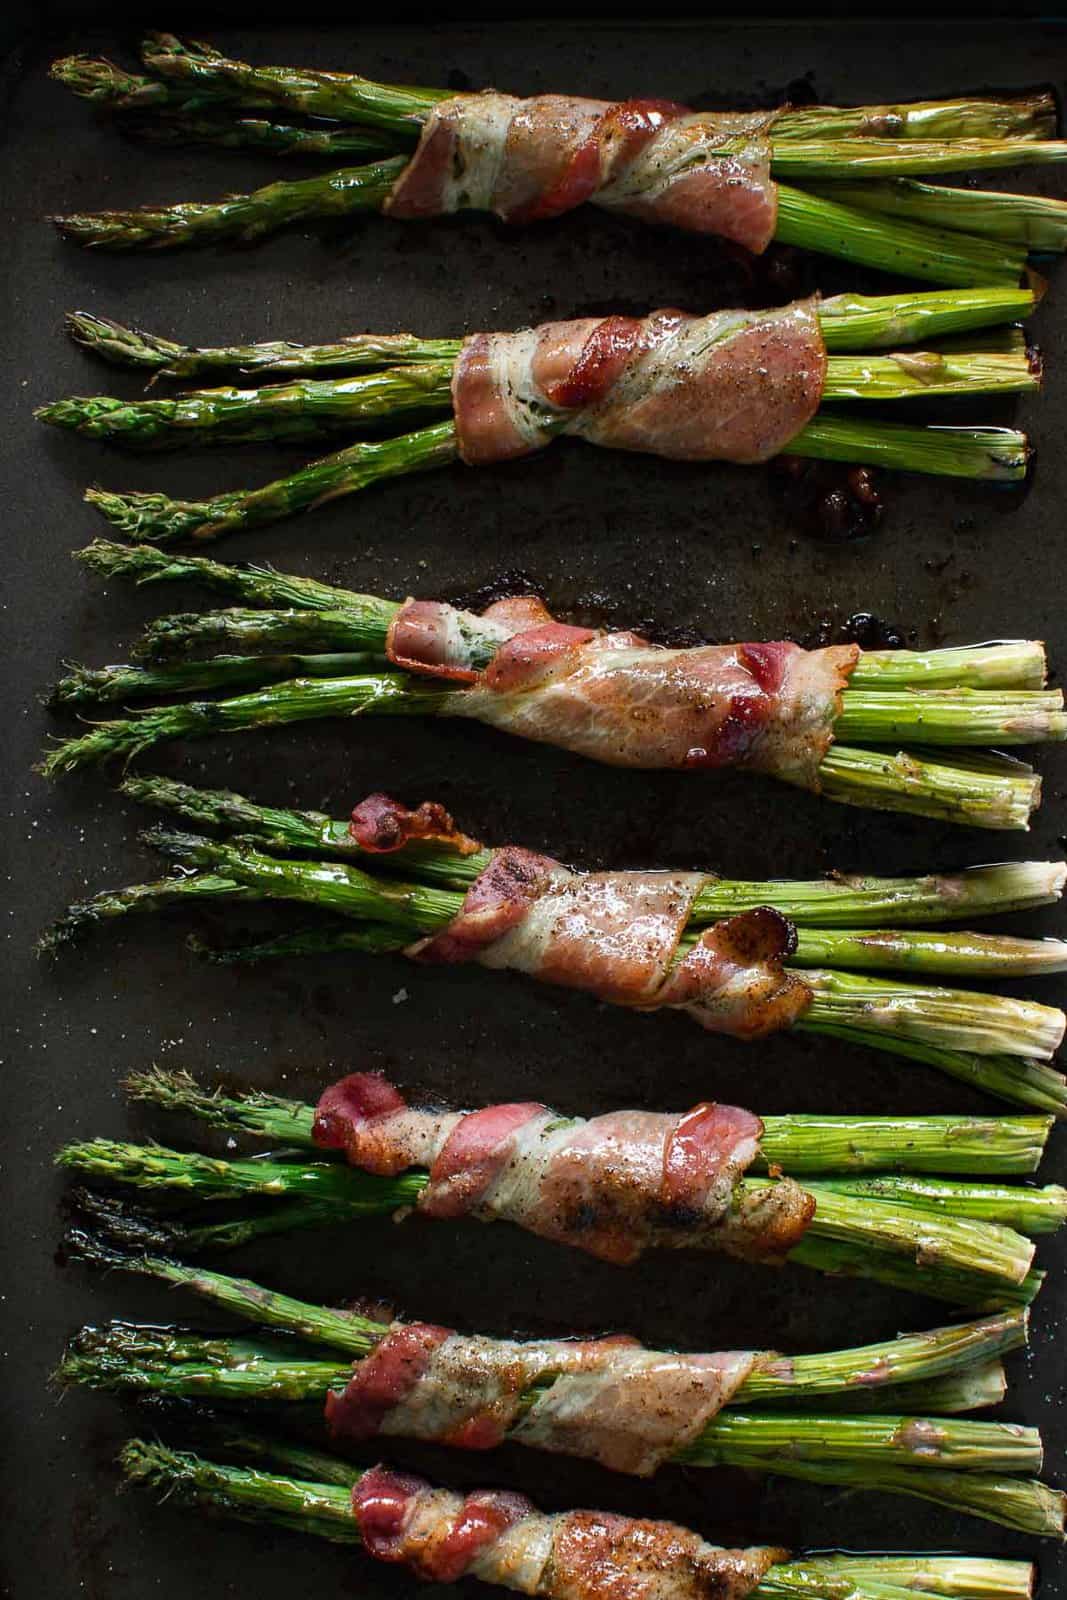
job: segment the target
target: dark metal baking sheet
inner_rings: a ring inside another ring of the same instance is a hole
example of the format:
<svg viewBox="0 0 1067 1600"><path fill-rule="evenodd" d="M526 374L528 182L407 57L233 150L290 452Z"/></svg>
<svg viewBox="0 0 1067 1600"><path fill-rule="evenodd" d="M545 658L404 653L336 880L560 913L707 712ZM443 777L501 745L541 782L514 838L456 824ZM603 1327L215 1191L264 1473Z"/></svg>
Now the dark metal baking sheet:
<svg viewBox="0 0 1067 1600"><path fill-rule="evenodd" d="M575 1113L634 1103L679 1108L709 1094L771 1111L989 1110L989 1103L934 1073L823 1043L782 1038L750 1050L702 1035L683 1020L642 1020L515 979L407 968L399 960L294 962L247 972L203 969L182 948L192 921L174 915L98 938L51 970L37 967L30 946L41 922L84 889L141 874L135 815L96 773L49 790L29 769L53 725L37 701L63 659L116 660L141 621L179 594L135 594L86 579L67 554L100 528L78 497L87 481L195 493L268 478L288 456L268 449L135 461L35 426L30 407L65 392L138 386L87 361L61 337L62 312L76 305L204 342L415 327L430 335L603 310L675 304L698 309L775 289L710 243L584 214L520 232L473 220L410 229L377 223L276 238L257 250L111 259L62 246L43 219L51 211L211 194L267 180L269 163L203 152L152 152L122 142L44 77L47 60L66 48L122 49L123 39L82 30L31 35L10 62L4 175L5 779L10 858L4 899L6 1336L2 1345L7 1469L1 1525L17 1600L141 1600L254 1592L271 1600L302 1590L399 1597L410 1582L351 1553L279 1533L204 1523L135 1495L116 1498L112 1456L133 1423L109 1398L57 1397L45 1386L64 1337L87 1318L194 1316L194 1307L121 1277L97 1282L54 1261L61 1186L49 1158L61 1138L163 1126L125 1111L118 1086L125 1071L155 1060L302 1095L355 1065L380 1065L423 1092L463 1102L537 1096ZM450 471L393 485L230 544L225 556L255 556L382 593L457 596L522 572L569 612L720 637L806 636L861 609L876 612L925 644L1038 633L1067 662L1063 609L1067 326L1062 276L1033 324L1048 358L1046 396L1019 408L1041 455L1026 499L948 482L897 481L885 529L869 542L827 546L795 534L760 471L680 467L573 446L497 471ZM467 830L597 864L705 864L742 876L809 874L825 868L917 870L1063 850L1065 753L1042 754L1048 796L1030 837L974 834L845 810L754 781L612 772L471 727L327 724L161 751L160 769L340 812L372 787L444 799ZM1067 32L1056 24L790 24L650 27L567 23L219 32L201 16L197 27L251 58L355 66L387 79L624 94L649 92L707 104L779 98L791 84L848 102L1064 80ZM412 1314L493 1331L617 1329L696 1348L755 1343L806 1351L932 1324L945 1315L936 1305L795 1270L778 1275L712 1259L660 1257L627 1274L508 1231L381 1224L247 1251L241 1265L307 1296L386 1295ZM1037 1554L1051 1596L1065 1570L1053 1547L902 1499L859 1497L725 1473L668 1472L648 1486L529 1453L472 1460L397 1447L396 1457L435 1466L450 1481L519 1484L550 1507L586 1503L675 1516L725 1540ZM1041 1249L1055 1271L1036 1308L1033 1356L1012 1359L1009 1415L1045 1429L1049 1478L1064 1484L1062 1245ZM800 263L800 280L832 291L861 277L824 261ZM1063 1177L1063 1136L1054 1141L1047 1175Z"/></svg>

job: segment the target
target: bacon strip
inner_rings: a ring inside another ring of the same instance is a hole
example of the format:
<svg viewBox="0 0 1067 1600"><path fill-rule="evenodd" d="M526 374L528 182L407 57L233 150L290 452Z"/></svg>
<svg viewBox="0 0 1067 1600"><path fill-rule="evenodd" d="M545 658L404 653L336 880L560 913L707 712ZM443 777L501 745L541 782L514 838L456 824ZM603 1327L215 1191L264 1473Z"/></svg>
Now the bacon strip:
<svg viewBox="0 0 1067 1600"><path fill-rule="evenodd" d="M453 1582L466 1575L550 1600L744 1600L774 1564L787 1559L788 1552L768 1546L729 1550L712 1545L678 1524L586 1511L548 1515L540 1512L522 1495L481 1490L463 1495L434 1487L419 1478L378 1466L363 1474L352 1491L353 1513L368 1553L382 1561L401 1564L426 1581Z"/></svg>
<svg viewBox="0 0 1067 1600"><path fill-rule="evenodd" d="M802 1237L815 1211L814 1197L790 1181L780 1180L754 1195L735 1198L735 1186L758 1154L763 1125L758 1118L740 1108L703 1103L684 1115L623 1110L587 1120L562 1118L545 1106L529 1103L497 1105L466 1113L409 1107L395 1088L379 1075L356 1073L326 1091L318 1106L314 1136L320 1147L343 1150L349 1163L378 1174L395 1174L413 1165L429 1169L429 1179L415 1206L425 1216L511 1222L545 1238L564 1243L615 1264L631 1264L649 1247L704 1247L751 1260L781 1261Z"/></svg>
<svg viewBox="0 0 1067 1600"><path fill-rule="evenodd" d="M861 652L855 644L807 651L790 642L728 644L671 649L653 645L632 632L602 633L555 623L538 600L497 602L480 618L437 602L407 601L391 623L386 649L389 659L413 672L449 678L468 687L446 696L441 714L466 717L614 765L648 769L737 767L767 774L818 793L820 766L831 745L845 686Z"/></svg>
<svg viewBox="0 0 1067 1600"><path fill-rule="evenodd" d="M546 1451L582 1457L618 1471L646 1476L698 1438L707 1424L734 1395L757 1363L757 1352L738 1352L692 1355L647 1350L628 1338L520 1342L465 1335L431 1325L395 1323L370 1355L356 1364L345 1391L328 1395L325 1414L333 1436L361 1442L380 1434L425 1439L473 1450L492 1449L508 1437Z"/></svg>
<svg viewBox="0 0 1067 1600"><path fill-rule="evenodd" d="M587 202L643 220L722 237L760 254L773 239L777 222L777 188L771 177L771 129L779 112L737 113L694 112L674 102L646 99L613 102L554 94L523 98L486 90L437 103L426 120L415 154L394 185L384 209L395 218L418 219L470 209L492 211L505 222L522 223L554 217Z"/></svg>
<svg viewBox="0 0 1067 1600"><path fill-rule="evenodd" d="M814 299L769 311L722 311L698 317L667 309L640 319L616 317L549 323L511 333L477 333L465 341L453 373L452 394L460 456L472 466L510 459L544 448L562 431L596 444L679 460L760 463L782 452L811 419L820 404L826 377L826 353Z"/></svg>

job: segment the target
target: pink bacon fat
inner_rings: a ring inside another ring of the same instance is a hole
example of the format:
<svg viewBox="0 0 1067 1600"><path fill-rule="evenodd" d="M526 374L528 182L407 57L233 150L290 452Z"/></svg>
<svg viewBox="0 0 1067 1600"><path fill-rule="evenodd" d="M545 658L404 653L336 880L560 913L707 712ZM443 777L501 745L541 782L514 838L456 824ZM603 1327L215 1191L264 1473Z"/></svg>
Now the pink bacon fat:
<svg viewBox="0 0 1067 1600"><path fill-rule="evenodd" d="M707 1423L730 1401L760 1358L755 1352L687 1354L647 1350L625 1336L580 1340L513 1341L466 1335L429 1324L395 1323L369 1356L356 1363L346 1390L328 1394L325 1415L333 1438L362 1442L379 1434L431 1440L466 1449L490 1450L507 1438L547 1451L582 1457L618 1471L646 1476L699 1437Z"/></svg>
<svg viewBox="0 0 1067 1600"><path fill-rule="evenodd" d="M439 102L426 119L416 153L394 185L384 209L395 218L416 219L468 210L490 211L509 223L524 223L557 216L586 202L646 221L719 236L760 254L773 239L777 223L777 188L771 177L771 129L778 112L736 113L695 112L673 102L648 98L614 102L556 94L521 98L488 90Z"/></svg>
<svg viewBox="0 0 1067 1600"><path fill-rule="evenodd" d="M363 1474L352 1491L352 1510L368 1553L381 1561L402 1564L424 1581L453 1582L466 1575L547 1600L744 1600L774 1564L787 1559L788 1552L767 1546L732 1550L714 1546L677 1524L588 1511L542 1514L522 1495L498 1491L475 1491L464 1496L380 1465Z"/></svg>
<svg viewBox="0 0 1067 1600"><path fill-rule="evenodd" d="M683 1115L622 1110L591 1119L563 1118L539 1103L501 1104L468 1113L409 1107L397 1090L378 1074L355 1073L326 1090L317 1107L313 1136L320 1147L342 1150L350 1164L379 1175L394 1175L414 1166L430 1174L414 1208L427 1217L509 1221L533 1233L623 1266L635 1262L647 1247L704 1247L751 1260L782 1261L803 1235L815 1211L814 1197L787 1179L735 1197L735 1186L758 1154L763 1122L739 1108L704 1102Z"/></svg>
<svg viewBox="0 0 1067 1600"><path fill-rule="evenodd" d="M673 649L652 645L634 633L602 633L555 622L539 600L527 597L492 604L481 619L440 602L408 600L394 617L387 636L388 658L408 671L450 679L465 688L445 696L441 714L468 717L536 741L553 744L608 764L645 769L738 768L761 772L818 793L820 766L832 743L844 689L861 652L855 644L808 651L790 642L748 643Z"/></svg>
<svg viewBox="0 0 1067 1600"><path fill-rule="evenodd" d="M598 445L689 461L721 460L754 465L781 453L812 418L821 401L826 375L826 352L814 299L767 311L722 311L699 317L672 310L657 311L642 319L617 316L551 323L510 333L477 333L465 341L453 373L452 394L460 456L471 466L507 460L544 448L559 433L573 434Z"/></svg>

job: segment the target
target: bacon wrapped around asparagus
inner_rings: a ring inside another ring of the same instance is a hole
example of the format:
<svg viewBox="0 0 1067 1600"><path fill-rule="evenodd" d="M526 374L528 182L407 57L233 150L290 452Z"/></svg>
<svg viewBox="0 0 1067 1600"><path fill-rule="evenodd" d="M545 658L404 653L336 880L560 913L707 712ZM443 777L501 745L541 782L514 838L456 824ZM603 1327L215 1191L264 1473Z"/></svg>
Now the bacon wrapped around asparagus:
<svg viewBox="0 0 1067 1600"><path fill-rule="evenodd" d="M674 1523L592 1511L541 1513L522 1495L498 1491L451 1492L382 1465L366 1470L291 1442L212 1422L198 1430L206 1447L224 1458L220 1461L132 1439L121 1454L124 1477L184 1503L245 1520L305 1531L336 1542L361 1544L368 1554L432 1581L453 1581L465 1575L550 1600L758 1600L831 1594L839 1600L887 1600L908 1594L926 1600L938 1595L964 1600L1030 1600L1034 1571L1028 1563L975 1557L792 1556L778 1547L723 1548Z"/></svg>
<svg viewBox="0 0 1067 1600"><path fill-rule="evenodd" d="M1025 435L1010 429L911 425L864 418L863 402L1034 391L1041 386L1041 361L1017 327L992 326L1023 315L1035 304L1033 291L997 288L950 293L802 300L774 310L723 310L700 316L668 308L641 318L615 315L554 322L513 332L477 332L462 340L425 341L410 335L358 336L327 347L271 346L183 353L178 345L77 312L68 321L75 339L111 361L169 372L195 370L228 359L260 371L307 371L313 376L264 387L223 387L135 401L76 395L38 409L42 421L138 450L268 439L283 442L362 433L387 421L422 420L416 431L351 444L257 490L224 493L204 502L180 502L162 494L89 489L87 500L127 536L166 544L185 537L203 542L272 521L386 479L460 460L471 466L492 465L535 453L562 435L672 461L759 464L783 454L989 480L1025 478L1030 449ZM935 335L944 328L985 330L942 344Z"/></svg>
<svg viewBox="0 0 1067 1600"><path fill-rule="evenodd" d="M423 965L475 964L518 971L639 1012L682 1011L708 1031L751 1041L790 1027L866 1044L933 1065L1009 1099L1062 1113L1067 1106L1062 1075L1047 1064L1064 1036L1064 1013L1032 1002L875 976L896 969L977 975L1053 971L1064 966L1064 943L871 926L879 914L917 923L967 912L1058 898L1064 886L1060 864L981 869L974 875L915 880L843 880L843 901L834 882L728 884L705 872L581 872L515 845L489 851L457 830L444 808L429 801L414 810L384 795L371 795L355 808L350 822L255 805L242 797L154 779L128 781L132 796L237 836L231 842L155 828L145 839L183 869L180 876L103 893L66 911L42 943L48 951L105 921L194 901L269 900L321 906L348 923L296 931L258 945L215 952L223 960L253 960L272 955L401 952Z"/></svg>
<svg viewBox="0 0 1067 1600"><path fill-rule="evenodd" d="M994 828L1024 828L1040 798L1040 779L1028 766L980 748L1062 739L1067 733L1061 690L1045 688L1046 654L1038 641L930 651L868 651L851 644L807 651L790 642L709 645L680 649L657 647L636 633L563 624L532 596L497 602L480 615L434 601L392 602L265 569L228 567L212 561L98 541L80 554L94 570L144 583L190 579L241 599L240 608L159 618L136 648L143 664L74 671L55 687L55 703L78 706L196 692L193 703L150 709L126 720L102 722L49 752L43 768L51 776L112 757L132 757L160 741L325 717L416 714L473 719L616 766L703 770L737 767L769 775L840 801ZM208 701L204 692L242 689L250 692ZM227 653L204 659L183 659L208 647ZM899 746L908 739L928 747L919 755Z"/></svg>
<svg viewBox="0 0 1067 1600"><path fill-rule="evenodd" d="M466 93L380 84L350 73L249 65L207 46L151 33L140 48L145 73L133 75L105 60L76 56L55 62L53 77L147 136L320 157L379 156L377 160L218 201L57 217L61 232L80 244L102 249L161 248L235 238L252 239L290 223L376 211L404 221L480 209L515 225L553 218L588 202L615 214L727 240L758 254L774 239L940 283L1017 282L1029 249L1060 250L1067 235L1062 201L910 183L906 178L1064 160L1054 100L1048 93L856 107L778 108L747 113L695 111L668 98L599 99L563 94ZM849 186L835 198L834 182Z"/></svg>
<svg viewBox="0 0 1067 1600"><path fill-rule="evenodd" d="M742 1109L705 1102L683 1114L622 1111L588 1119L561 1116L540 1105L521 1102L462 1113L406 1104L393 1085L375 1073L356 1073L324 1093L317 1107L265 1095L227 1096L203 1091L189 1076L152 1072L130 1080L131 1094L238 1134L286 1146L291 1154L226 1159L101 1139L67 1145L58 1154L59 1165L97 1183L130 1188L166 1210L132 1211L125 1201L85 1189L78 1202L113 1238L142 1252L205 1251L235 1247L258 1237L376 1215L441 1220L503 1221L612 1265L629 1265L649 1248L700 1248L777 1266L780 1261L877 1281L976 1309L1028 1304L1041 1285L1031 1236L1059 1229L1067 1209L1064 1190L957 1181L944 1173L1020 1171L1003 1156L1028 1141L1035 1166L1049 1121L787 1117L759 1118Z"/></svg>
<svg viewBox="0 0 1067 1600"><path fill-rule="evenodd" d="M118 1322L83 1329L71 1340L57 1373L59 1384L210 1403L309 1402L323 1407L325 1428L339 1449L386 1437L416 1438L480 1452L506 1441L592 1461L617 1471L646 1477L670 1462L696 1467L739 1466L858 1488L909 1494L1034 1533L1061 1532L1063 1497L1025 1475L1040 1468L1040 1442L1035 1432L1007 1423L956 1421L953 1415L998 1403L1007 1389L999 1356L1026 1343L1027 1313L1022 1309L857 1348L796 1357L751 1350L701 1354L650 1350L621 1335L591 1339L500 1339L397 1318L385 1308L360 1304L341 1311L304 1302L254 1283L144 1252L129 1254L79 1225L66 1236L66 1255L189 1290L207 1304L288 1338L228 1336Z"/></svg>

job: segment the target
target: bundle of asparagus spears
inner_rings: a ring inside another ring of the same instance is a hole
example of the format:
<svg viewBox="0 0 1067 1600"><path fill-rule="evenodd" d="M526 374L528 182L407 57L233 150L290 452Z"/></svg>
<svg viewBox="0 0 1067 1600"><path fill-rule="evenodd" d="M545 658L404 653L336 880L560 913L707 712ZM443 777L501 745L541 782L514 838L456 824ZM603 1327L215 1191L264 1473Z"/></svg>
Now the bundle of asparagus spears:
<svg viewBox="0 0 1067 1600"><path fill-rule="evenodd" d="M53 690L53 704L78 708L168 698L121 720L102 721L47 753L42 770L52 777L111 759L129 760L161 742L334 717L412 715L473 718L616 765L702 769L737 766L773 775L844 803L995 829L1025 829L1041 798L1041 779L1029 766L984 747L1061 740L1067 731L1061 691L1045 688L1045 651L1036 640L930 651L834 649L807 653L779 645L661 650L634 636L540 625L535 636L523 631L548 613L508 619L508 601L483 616L430 602L398 603L262 567L233 566L98 540L77 555L95 572L144 584L190 581L241 602L230 609L163 616L149 626L130 665L72 669ZM525 636L559 645L547 684L535 674L496 689L504 648L522 650ZM766 673L738 669L738 652L830 668L829 682L792 692L788 673L776 689ZM418 619L462 648L463 660L415 658L412 626ZM634 712L654 699L659 717L651 727ZM749 734L737 738L742 711Z"/></svg>
<svg viewBox="0 0 1067 1600"><path fill-rule="evenodd" d="M1067 1109L1065 1079L1049 1062L1065 1031L1063 1013L1052 1007L972 990L957 990L880 975L902 972L967 978L1051 973L1067 966L1063 941L923 930L931 924L1043 904L1060 897L1065 879L1062 863L1017 863L921 878L734 882L709 874L548 874L526 911L540 898L558 926L533 956L522 950L427 951L430 960L479 959L491 966L507 965L641 1010L678 1004L706 1027L749 1039L783 1027L865 1045L940 1069L1007 1101L1061 1114ZM68 909L41 942L49 954L103 923L172 907L271 901L323 909L331 920L255 943L203 952L224 963L341 952L414 955L467 922L469 896L485 904L514 858L512 847L495 851L439 826L448 814L430 807L431 832L411 830L400 848L384 849L355 822L256 804L236 794L200 789L161 778L127 779L127 796L231 836L225 839L156 827L143 839L180 869L177 875L100 893ZM651 927L650 914L665 924L654 972L633 990L633 975L617 955L633 929ZM666 989L691 959L707 960L709 939L737 952L676 997ZM585 903L602 896L613 908L596 922L573 922ZM669 909L653 914L651 897L663 886L673 896ZM746 973L750 985L732 1002L732 974ZM428 816L389 804L392 819ZM367 809L378 814L384 797L373 797ZM552 959L553 941L566 946ZM743 938L731 929L744 920Z"/></svg>
<svg viewBox="0 0 1067 1600"><path fill-rule="evenodd" d="M121 127L162 142L189 141L319 159L375 159L221 200L56 218L62 233L79 244L102 249L163 248L230 239L253 240L285 225L382 211L402 219L480 208L516 223L554 216L586 201L635 218L723 236L759 253L773 239L929 281L954 285L1018 282L1029 252L1061 251L1067 239L1067 208L1055 199L927 183L923 177L1063 161L1067 145L1057 138L1055 101L1042 91L1010 99L972 98L859 108L815 107L750 114L695 113L664 100L613 103L557 95L529 98L383 85L350 73L248 65L207 46L150 33L140 48L144 72L131 73L107 61L77 55L55 63L52 76L114 116Z"/></svg>
<svg viewBox="0 0 1067 1600"><path fill-rule="evenodd" d="M1006 1392L1001 1356L1026 1343L1027 1313L1020 1309L863 1347L790 1358L767 1352L689 1357L646 1352L623 1341L518 1341L466 1336L416 1323L305 1303L254 1283L150 1253L125 1253L94 1232L76 1229L67 1240L77 1258L188 1290L212 1307L254 1325L252 1336L118 1323L83 1328L69 1344L56 1376L62 1387L85 1386L138 1397L192 1400L226 1408L267 1402L324 1407L328 1434L341 1447L382 1434L426 1438L480 1450L505 1438L645 1475L661 1464L744 1467L841 1487L906 1494L1040 1536L1063 1533L1063 1496L1024 1474L1041 1469L1038 1432L1009 1423L958 1420L960 1414L997 1404ZM390 1407L380 1400L395 1358L431 1346L436 1355ZM596 1385L578 1400L566 1375L593 1366L612 1388L615 1416L605 1429ZM491 1397L507 1425L472 1428L469 1420L486 1402L487 1370ZM580 1413L558 1425L559 1407L567 1397ZM515 1375L516 1389L499 1375L502 1366ZM366 1409L372 1391L379 1402L372 1417ZM459 1412L469 1419L464 1429L454 1425ZM734 1376L720 1388L724 1369Z"/></svg>
<svg viewBox="0 0 1067 1600"><path fill-rule="evenodd" d="M123 1450L119 1464L127 1482L153 1489L168 1500L248 1522L304 1532L341 1543L362 1544L368 1555L404 1565L420 1577L448 1581L467 1575L549 1600L566 1600L575 1593L627 1593L643 1598L663 1591L691 1600L713 1593L733 1600L936 1600L1030 1600L1035 1573L1030 1563L977 1556L898 1554L814 1554L792 1557L784 1549L721 1550L677 1525L595 1512L577 1512L543 1516L523 1497L481 1491L465 1497L434 1490L424 1481L376 1467L368 1471L286 1437L264 1435L213 1418L195 1428L199 1453L172 1450L152 1440L132 1439ZM384 1539L379 1519L365 1513L384 1500L393 1512ZM573 1561L575 1532L590 1550L585 1562ZM502 1520L509 1529L518 1520L518 1535L501 1539L496 1530ZM471 1541L469 1527L486 1528L489 1534Z"/></svg>
<svg viewBox="0 0 1067 1600"><path fill-rule="evenodd" d="M547 324L542 339L570 341L568 384L538 380L540 356L530 357L528 333L425 340L414 335L352 335L318 347L283 343L205 349L188 346L78 311L67 319L75 341L111 362L167 377L233 369L286 380L259 388L246 385L187 390L174 398L127 401L104 395L65 398L36 412L46 422L140 451L264 440L292 443L340 434L372 434L256 490L228 491L203 502L184 502L156 492L126 494L92 488L85 498L126 536L167 543L183 538L205 541L276 520L383 480L455 462L483 464L542 448L561 432L577 432L593 442L685 460L765 461L776 454L1000 482L1025 478L1030 452L1026 435L1012 428L924 425L864 418L841 404L1034 391L1041 385L1040 361L1014 323L1036 303L1033 289L989 287L871 297L844 295L770 313L723 312L699 319L666 312L644 319L606 318ZM492 380L502 394L486 422L479 342L489 341L499 368L517 363L529 372ZM506 427L500 417L524 385L530 396ZM388 438L380 435L407 418L425 425ZM768 363L769 340L779 357ZM798 336L798 316L809 332Z"/></svg>

